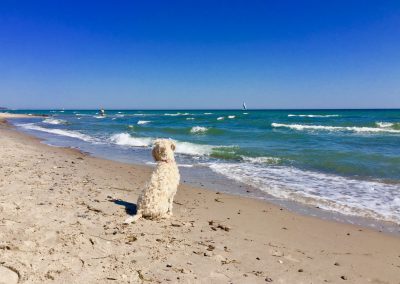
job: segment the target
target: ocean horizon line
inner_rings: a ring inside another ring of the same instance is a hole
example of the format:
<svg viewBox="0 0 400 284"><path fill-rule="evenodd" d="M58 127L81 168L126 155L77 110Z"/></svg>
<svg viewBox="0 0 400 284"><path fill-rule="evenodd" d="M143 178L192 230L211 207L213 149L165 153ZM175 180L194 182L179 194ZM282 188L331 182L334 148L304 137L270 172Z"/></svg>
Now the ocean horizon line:
<svg viewBox="0 0 400 284"><path fill-rule="evenodd" d="M336 111L352 111L356 110L365 111L377 111L384 110L382 111L395 110L400 110L400 106L399 108L249 108L245 110L238 108L182 108L104 108L105 110L112 111L175 111L189 110L194 111L211 111L209 110L218 111ZM68 111L72 110L87 111L93 111L101 109L99 108L6 108L1 111L32 111L55 110L59 110Z"/></svg>

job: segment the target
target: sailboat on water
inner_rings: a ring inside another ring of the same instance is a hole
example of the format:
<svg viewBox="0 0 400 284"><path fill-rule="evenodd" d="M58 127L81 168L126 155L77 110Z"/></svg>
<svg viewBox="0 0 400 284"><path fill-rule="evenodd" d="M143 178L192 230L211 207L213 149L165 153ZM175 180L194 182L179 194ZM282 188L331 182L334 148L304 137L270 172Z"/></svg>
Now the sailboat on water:
<svg viewBox="0 0 400 284"><path fill-rule="evenodd" d="M242 108L243 110L247 110L246 104L247 103L243 102L243 107Z"/></svg>

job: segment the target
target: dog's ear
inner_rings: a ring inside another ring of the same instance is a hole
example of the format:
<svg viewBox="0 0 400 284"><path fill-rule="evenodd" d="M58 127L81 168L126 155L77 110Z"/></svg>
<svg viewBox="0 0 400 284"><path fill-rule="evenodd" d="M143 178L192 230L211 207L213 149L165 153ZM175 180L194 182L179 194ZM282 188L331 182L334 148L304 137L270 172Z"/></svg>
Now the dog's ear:
<svg viewBox="0 0 400 284"><path fill-rule="evenodd" d="M171 141L171 148L174 152L176 148L176 144L175 143Z"/></svg>

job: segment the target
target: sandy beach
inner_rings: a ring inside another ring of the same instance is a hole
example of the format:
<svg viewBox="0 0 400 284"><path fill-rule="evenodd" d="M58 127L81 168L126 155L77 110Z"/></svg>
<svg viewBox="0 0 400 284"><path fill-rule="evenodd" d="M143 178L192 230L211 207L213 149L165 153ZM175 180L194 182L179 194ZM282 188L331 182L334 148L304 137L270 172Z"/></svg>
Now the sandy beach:
<svg viewBox="0 0 400 284"><path fill-rule="evenodd" d="M92 157L73 149L51 147L43 144L37 139L16 131L4 121L8 116L2 113L0 128L0 283L236 283L400 283L400 241L398 237L364 228L298 215L276 206L260 201L187 186L180 186L175 202L173 219L158 221L140 220L134 224L126 225L122 222L133 212L138 194L151 173L151 167L126 164Z"/></svg>

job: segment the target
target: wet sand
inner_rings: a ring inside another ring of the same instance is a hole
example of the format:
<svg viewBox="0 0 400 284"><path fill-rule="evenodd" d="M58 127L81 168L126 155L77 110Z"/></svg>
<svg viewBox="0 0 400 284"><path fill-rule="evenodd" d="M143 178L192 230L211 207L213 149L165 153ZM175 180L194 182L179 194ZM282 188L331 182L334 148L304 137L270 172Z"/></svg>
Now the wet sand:
<svg viewBox="0 0 400 284"><path fill-rule="evenodd" d="M158 221L141 220L134 224L126 225L122 222L134 212L137 196L152 171L150 167L132 165L91 157L73 149L51 147L43 144L37 139L16 131L6 123L1 122L0 130L0 283L37 283L41 282L68 283L269 283L400 283L400 238L364 228L295 214L265 202L181 185L175 200L173 219Z"/></svg>

